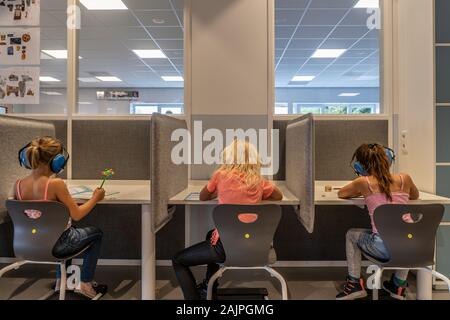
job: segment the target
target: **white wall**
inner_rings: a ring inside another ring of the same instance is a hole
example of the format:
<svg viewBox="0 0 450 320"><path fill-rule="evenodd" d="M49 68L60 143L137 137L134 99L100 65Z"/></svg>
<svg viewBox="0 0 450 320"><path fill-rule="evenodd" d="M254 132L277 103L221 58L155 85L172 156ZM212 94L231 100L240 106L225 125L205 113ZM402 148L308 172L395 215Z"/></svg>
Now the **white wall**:
<svg viewBox="0 0 450 320"><path fill-rule="evenodd" d="M396 66L396 88L395 93L399 99L396 108L399 119L398 133L400 145L398 162L400 171L410 173L421 190L435 193L435 123L434 100L434 54L433 50L434 28L433 0L395 0L394 23L397 28L397 32L394 36L396 51L394 58L394 66ZM408 133L407 140L407 150L402 151L401 134L405 129Z"/></svg>

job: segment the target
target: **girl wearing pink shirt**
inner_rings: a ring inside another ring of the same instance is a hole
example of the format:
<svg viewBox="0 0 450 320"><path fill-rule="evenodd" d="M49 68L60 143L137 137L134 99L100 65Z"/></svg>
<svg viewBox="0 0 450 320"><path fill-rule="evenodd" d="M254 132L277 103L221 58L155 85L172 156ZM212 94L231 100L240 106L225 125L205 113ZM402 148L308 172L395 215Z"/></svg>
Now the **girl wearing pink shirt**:
<svg viewBox="0 0 450 320"><path fill-rule="evenodd" d="M347 232L346 239L346 252L348 268L348 275L346 284L343 291L336 296L336 300L351 300L368 296L361 275L361 251L380 261L390 261L390 254L378 232L374 220L374 213L376 208L385 204L406 204L410 200L418 199L419 192L412 179L408 174L401 174L395 175L390 173L392 156L388 156L387 152L391 152L381 145L377 144L363 144L356 151L353 157L362 167L361 176L340 190L338 196L345 199L363 196L369 213L372 229L352 229ZM394 299L405 300L408 270L400 270L391 276L391 280L383 282L383 287ZM414 222L409 214L403 217L405 222L410 223Z"/></svg>
<svg viewBox="0 0 450 320"><path fill-rule="evenodd" d="M264 200L281 201L282 195L278 188L261 176L261 162L256 148L250 143L238 140L234 140L232 144L225 149L222 154L223 165L215 172L210 180L200 193L200 200L207 201L217 198L219 204L257 204ZM225 252L216 229L207 233L206 240L181 251L172 260L175 272L186 300L198 300L205 297L208 280L219 268L218 263L223 263L226 258ZM189 267L207 264L207 270L206 279L200 284L196 286L196 281Z"/></svg>

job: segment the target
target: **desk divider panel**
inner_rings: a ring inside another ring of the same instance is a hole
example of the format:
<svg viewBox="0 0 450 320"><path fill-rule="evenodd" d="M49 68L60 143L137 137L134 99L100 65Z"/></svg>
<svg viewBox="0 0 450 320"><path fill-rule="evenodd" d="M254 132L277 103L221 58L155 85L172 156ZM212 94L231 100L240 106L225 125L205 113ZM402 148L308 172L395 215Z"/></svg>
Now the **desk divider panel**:
<svg viewBox="0 0 450 320"><path fill-rule="evenodd" d="M6 116L0 116L0 182L0 223L2 223L6 216L5 202L16 180L30 173L20 166L18 160L18 150L36 137L45 136L55 136L55 128L53 124L44 122Z"/></svg>
<svg viewBox="0 0 450 320"><path fill-rule="evenodd" d="M151 133L151 155L152 159L151 174L151 187L152 213L154 220L154 228L157 232L172 219L173 212L168 212L168 203L169 199L188 187L188 164L174 164L171 158L172 148L180 142L170 140L173 132L178 129L185 129L187 132L187 124L185 120L179 120L169 116L157 114L152 116Z"/></svg>
<svg viewBox="0 0 450 320"><path fill-rule="evenodd" d="M300 209L297 213L299 219L308 232L312 233L314 229L315 207L314 201L315 177L315 165L314 158L315 146L314 141L315 139L314 122L312 114L308 114L292 121L288 125L286 131L286 183L291 192L299 199L300 205Z"/></svg>

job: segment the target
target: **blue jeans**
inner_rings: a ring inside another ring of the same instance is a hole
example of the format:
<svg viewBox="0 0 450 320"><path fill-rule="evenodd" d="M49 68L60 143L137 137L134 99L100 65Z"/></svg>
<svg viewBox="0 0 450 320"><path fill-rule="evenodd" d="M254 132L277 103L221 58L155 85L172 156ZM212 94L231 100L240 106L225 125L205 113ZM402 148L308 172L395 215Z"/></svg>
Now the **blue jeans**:
<svg viewBox="0 0 450 320"><path fill-rule="evenodd" d="M359 247L363 252L377 260L382 262L386 262L390 260L390 254L383 241L378 234L370 233L361 233L360 237L357 243Z"/></svg>
<svg viewBox="0 0 450 320"><path fill-rule="evenodd" d="M83 264L81 272L81 282L89 282L93 281L98 259L100 252L103 233L101 230L95 227L82 227L84 228L71 227L64 232L58 240L53 249L53 254L56 258L61 259L71 258L88 245L90 244L90 247L83 252ZM58 280L61 276L61 271L58 265L56 277L57 276ZM66 260L66 266L71 265L71 260Z"/></svg>
<svg viewBox="0 0 450 320"><path fill-rule="evenodd" d="M346 252L348 267L348 275L357 280L361 277L361 251L375 259L381 262L386 262L390 260L390 254L383 241L378 234L374 234L370 229L351 229L347 232L346 239ZM396 275L397 279L402 280L407 280L408 270L397 270Z"/></svg>

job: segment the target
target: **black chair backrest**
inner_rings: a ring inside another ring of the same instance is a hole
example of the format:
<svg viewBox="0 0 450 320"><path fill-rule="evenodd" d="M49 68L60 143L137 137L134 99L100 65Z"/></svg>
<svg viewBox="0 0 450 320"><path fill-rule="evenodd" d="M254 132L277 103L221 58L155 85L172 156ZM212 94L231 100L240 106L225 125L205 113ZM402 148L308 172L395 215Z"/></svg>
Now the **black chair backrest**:
<svg viewBox="0 0 450 320"><path fill-rule="evenodd" d="M444 211L444 206L440 204L414 205L389 204L378 207L374 213L374 221L380 235L389 251L391 259L382 265L386 266L410 268L418 268L434 265L435 241L438 227L443 217ZM411 223L406 223L403 216L409 213L415 222Z"/></svg>
<svg viewBox="0 0 450 320"><path fill-rule="evenodd" d="M13 244L16 257L25 260L55 262L58 260L52 254L52 250L56 242L67 227L70 215L68 210L62 203L56 202L46 202L26 201L8 200L6 203L7 210L13 222L14 228L14 237Z"/></svg>
<svg viewBox="0 0 450 320"><path fill-rule="evenodd" d="M220 235L221 240L225 250L226 256L225 266L236 267L255 267L268 265L269 261L269 255L274 236L281 217L281 210L280 206L271 204L272 205L220 205L216 207L213 212L213 218ZM252 214L257 219L250 223L241 221L242 214Z"/></svg>

